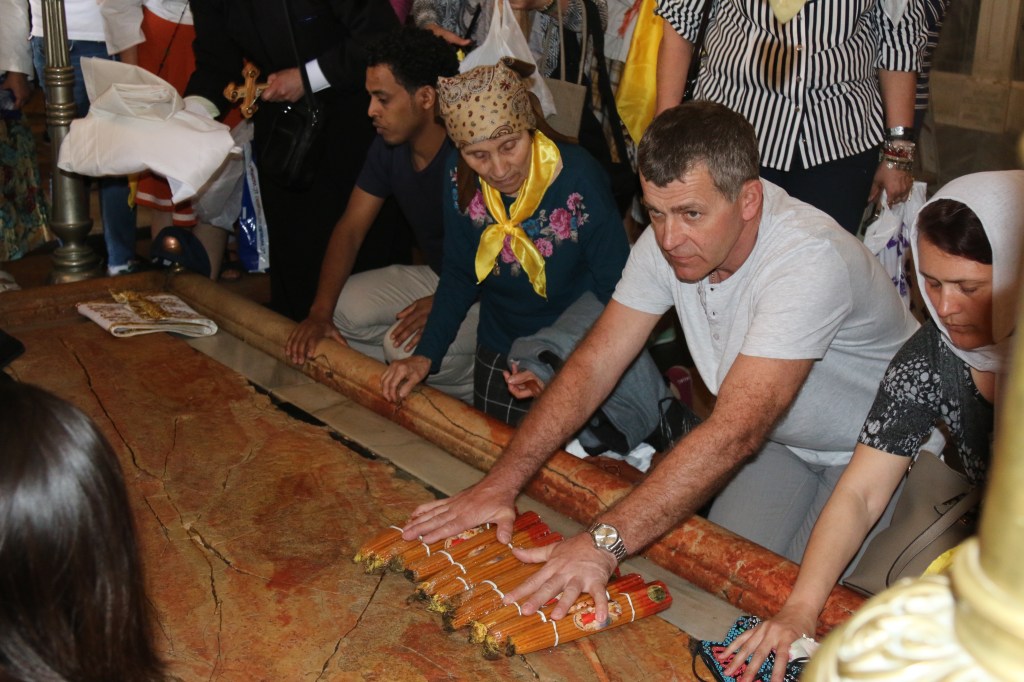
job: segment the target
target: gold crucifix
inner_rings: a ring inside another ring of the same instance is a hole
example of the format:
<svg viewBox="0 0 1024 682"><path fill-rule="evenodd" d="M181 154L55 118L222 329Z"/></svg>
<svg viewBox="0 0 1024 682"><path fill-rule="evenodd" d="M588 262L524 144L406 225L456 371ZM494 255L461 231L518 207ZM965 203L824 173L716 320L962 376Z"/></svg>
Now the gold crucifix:
<svg viewBox="0 0 1024 682"><path fill-rule="evenodd" d="M252 62L246 61L242 71L244 82L242 87L233 82L227 85L223 94L231 102L241 101L241 113L247 119L251 118L258 109L257 101L264 90L268 87L268 83L258 83L257 81L260 71Z"/></svg>

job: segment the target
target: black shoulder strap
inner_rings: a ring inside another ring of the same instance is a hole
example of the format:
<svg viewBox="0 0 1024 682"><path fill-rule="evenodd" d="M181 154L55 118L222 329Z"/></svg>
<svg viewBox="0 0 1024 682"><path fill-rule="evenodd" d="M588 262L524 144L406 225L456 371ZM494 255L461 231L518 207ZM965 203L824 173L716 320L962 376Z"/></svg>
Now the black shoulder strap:
<svg viewBox="0 0 1024 682"><path fill-rule="evenodd" d="M587 28L592 40L594 57L597 65L598 77L598 88L604 113L607 117L620 162L628 162L628 153L622 130L622 122L616 106L616 102L610 83L604 49L604 33L599 12L593 0L581 0L586 8Z"/></svg>
<svg viewBox="0 0 1024 682"><path fill-rule="evenodd" d="M310 111L317 111L316 103L308 77L306 66L299 53L295 39L292 23L288 0L282 0L286 20L285 24L295 60L300 73L303 84L304 92L304 99Z"/></svg>
<svg viewBox="0 0 1024 682"><path fill-rule="evenodd" d="M712 6L715 0L705 0L702 10L701 22L699 28L696 40L694 44L688 71L684 93L683 97L683 101L687 101L693 98L699 74L702 58L703 49L708 27L710 14Z"/></svg>

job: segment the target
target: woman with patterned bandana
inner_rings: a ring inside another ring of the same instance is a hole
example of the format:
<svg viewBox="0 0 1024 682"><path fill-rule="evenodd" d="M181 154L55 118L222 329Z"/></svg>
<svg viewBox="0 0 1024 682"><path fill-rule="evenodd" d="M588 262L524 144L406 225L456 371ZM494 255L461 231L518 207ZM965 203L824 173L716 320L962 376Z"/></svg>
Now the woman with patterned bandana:
<svg viewBox="0 0 1024 682"><path fill-rule="evenodd" d="M549 326L587 290L607 304L628 256L628 242L604 171L580 146L553 141L539 129L518 64L505 59L497 65L480 67L453 78L441 78L438 86L441 114L458 152L449 161L444 201L444 262L433 308L414 356L392 363L382 378L383 396L397 403L439 365L467 310L479 296L480 310L474 378L474 406L508 423L517 424L541 387L532 372L510 370L507 355L513 341Z"/></svg>

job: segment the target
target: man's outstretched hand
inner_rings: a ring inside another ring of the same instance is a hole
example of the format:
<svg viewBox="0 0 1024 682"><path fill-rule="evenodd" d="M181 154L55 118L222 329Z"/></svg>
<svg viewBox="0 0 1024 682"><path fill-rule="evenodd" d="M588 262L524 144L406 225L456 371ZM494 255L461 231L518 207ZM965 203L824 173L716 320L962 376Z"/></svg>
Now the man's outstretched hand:
<svg viewBox="0 0 1024 682"><path fill-rule="evenodd" d="M498 542L510 543L515 513L514 503L516 492L489 486L485 480L449 498L435 501L422 505L415 510L404 528L403 538L407 540L419 539L428 543L454 536L468 529L487 523L496 524Z"/></svg>
<svg viewBox="0 0 1024 682"><path fill-rule="evenodd" d="M596 622L605 622L608 613L607 584L618 563L614 555L607 551L596 547L590 533L581 533L573 537L558 543L544 547L513 550L514 555L524 562L533 563L547 562L538 572L505 595L504 603L518 602L523 615L530 615L553 598L558 597L558 603L549 615L556 620L563 617L581 593L590 594L594 600Z"/></svg>

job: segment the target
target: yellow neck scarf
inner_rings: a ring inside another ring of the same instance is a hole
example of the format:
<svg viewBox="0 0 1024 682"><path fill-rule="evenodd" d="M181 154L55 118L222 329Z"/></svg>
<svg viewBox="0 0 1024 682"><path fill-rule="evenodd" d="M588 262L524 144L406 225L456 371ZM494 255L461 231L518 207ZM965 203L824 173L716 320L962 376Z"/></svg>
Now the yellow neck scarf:
<svg viewBox="0 0 1024 682"><path fill-rule="evenodd" d="M521 226L522 221L534 214L562 165L557 145L538 130L533 135L530 171L507 215L499 192L480 178L480 184L485 205L495 223L487 227L481 237L475 260L475 271L480 284L493 270L494 264L504 245L506 235L510 238L511 249L526 273L536 293L546 299L545 260Z"/></svg>

